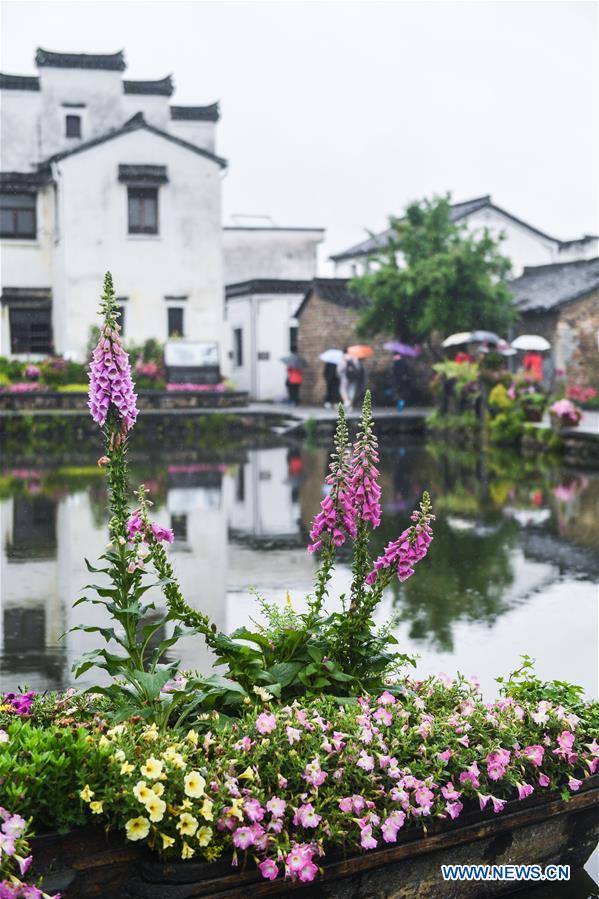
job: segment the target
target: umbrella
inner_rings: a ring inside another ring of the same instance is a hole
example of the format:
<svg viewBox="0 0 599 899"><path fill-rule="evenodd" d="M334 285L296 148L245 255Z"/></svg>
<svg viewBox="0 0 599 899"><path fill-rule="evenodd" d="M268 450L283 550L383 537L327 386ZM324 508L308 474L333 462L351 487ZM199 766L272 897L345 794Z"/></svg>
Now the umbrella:
<svg viewBox="0 0 599 899"><path fill-rule="evenodd" d="M404 356L411 357L417 357L420 353L420 347L407 345L398 341L390 341L383 345L384 349L394 353L398 353Z"/></svg>
<svg viewBox="0 0 599 899"><path fill-rule="evenodd" d="M516 350L545 351L551 348L551 343L542 336L536 335L525 334L516 338L511 344L512 348Z"/></svg>
<svg viewBox="0 0 599 899"><path fill-rule="evenodd" d="M347 353L355 358L362 359L367 358L373 355L374 353L373 349L366 345L354 345L347 348Z"/></svg>
<svg viewBox="0 0 599 899"><path fill-rule="evenodd" d="M304 368L308 366L304 358L299 355L295 353L290 354L282 357L280 357L280 361L286 365L290 367L297 368Z"/></svg>
<svg viewBox="0 0 599 899"><path fill-rule="evenodd" d="M330 348L325 351L319 355L319 359L326 363L338 364L343 357L344 353L341 349Z"/></svg>
<svg viewBox="0 0 599 899"><path fill-rule="evenodd" d="M499 354L503 356L509 356L516 355L516 350L511 347L509 343L503 341L497 345L496 349Z"/></svg>
<svg viewBox="0 0 599 899"><path fill-rule="evenodd" d="M504 342L498 335L493 332L481 330L471 332L471 340L474 342L478 342L493 343L498 344Z"/></svg>
<svg viewBox="0 0 599 899"><path fill-rule="evenodd" d="M442 343L442 347L446 348L459 345L466 344L473 339L472 332L457 332L447 337Z"/></svg>

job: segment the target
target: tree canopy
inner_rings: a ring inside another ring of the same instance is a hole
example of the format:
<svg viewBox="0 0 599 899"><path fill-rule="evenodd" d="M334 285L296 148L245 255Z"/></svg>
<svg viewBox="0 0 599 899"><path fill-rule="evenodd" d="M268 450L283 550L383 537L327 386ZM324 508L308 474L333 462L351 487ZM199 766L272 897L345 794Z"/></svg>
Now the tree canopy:
<svg viewBox="0 0 599 899"><path fill-rule="evenodd" d="M446 196L413 203L408 206L403 218L390 218L391 232L387 246L371 258L376 264L375 270L351 280L350 289L372 301L364 310L358 322L358 333L364 336L391 333L407 343L428 340L435 331L443 337L453 332L477 329L493 330L502 333L515 318L511 294L505 282L511 267L510 260L500 253L500 240L493 237L487 230L474 234L467 231L465 225L450 221L450 197Z"/></svg>

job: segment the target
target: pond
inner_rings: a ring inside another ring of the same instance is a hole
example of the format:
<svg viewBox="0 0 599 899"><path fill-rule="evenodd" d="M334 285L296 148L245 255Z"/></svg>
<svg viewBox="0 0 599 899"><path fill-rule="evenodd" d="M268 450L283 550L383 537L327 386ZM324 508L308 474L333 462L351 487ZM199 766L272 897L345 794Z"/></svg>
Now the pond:
<svg viewBox="0 0 599 899"><path fill-rule="evenodd" d="M524 652L533 657L540 676L579 682L590 696L597 692L597 576L599 572L599 473L564 468L547 460L528 461L511 452L481 453L456 446L395 438L381 445L381 475L384 515L376 540L377 550L403 530L424 489L430 490L437 517L431 551L412 579L388 594L377 615L381 622L393 617L401 649L417 656L417 673L477 674L488 699L499 690L494 678L517 667ZM255 592L276 603L289 600L299 609L314 582L315 559L306 553L307 533L322 496L330 446L292 443L273 447L228 447L226 451L179 453L137 447L132 463L132 483L144 482L151 492L156 521L175 530L171 555L188 603L207 612L221 629L229 631L259 617ZM97 559L106 544L107 516L103 473L95 466L96 448L78 454L77 465L1 464L0 483L1 578L0 583L0 689L6 690L27 684L32 689L64 688L75 683L70 670L77 656L96 645L94 634L68 633L76 623L98 624L97 607L71 607L89 580L83 558ZM211 660L200 638L184 638L179 652L184 667L208 670ZM336 598L350 585L349 560L340 558L331 595ZM566 896L587 896L595 886L582 871ZM94 684L91 671L78 685Z"/></svg>

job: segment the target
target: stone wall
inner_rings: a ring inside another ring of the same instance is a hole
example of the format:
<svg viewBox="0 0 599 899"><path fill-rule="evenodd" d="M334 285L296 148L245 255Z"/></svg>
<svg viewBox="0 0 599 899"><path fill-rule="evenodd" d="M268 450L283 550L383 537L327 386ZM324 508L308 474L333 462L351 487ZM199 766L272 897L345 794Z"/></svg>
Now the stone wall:
<svg viewBox="0 0 599 899"><path fill-rule="evenodd" d="M215 392L203 391L162 391L138 390L138 406L140 410L158 410L163 411L193 409L237 408L247 405L248 399L247 393L236 391ZM0 392L0 411L9 411L26 413L32 411L60 411L88 413L87 400L87 393L44 391L27 393L9 393Z"/></svg>

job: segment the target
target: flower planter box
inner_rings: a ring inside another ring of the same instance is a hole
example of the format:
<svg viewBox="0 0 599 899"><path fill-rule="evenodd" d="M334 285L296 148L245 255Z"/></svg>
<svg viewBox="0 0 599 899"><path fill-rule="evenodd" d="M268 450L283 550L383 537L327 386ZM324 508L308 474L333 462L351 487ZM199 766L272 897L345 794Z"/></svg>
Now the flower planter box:
<svg viewBox="0 0 599 899"><path fill-rule="evenodd" d="M43 873L45 889L62 889L64 899L84 899L99 896L123 899L191 899L195 897L218 897L234 899L282 895L291 890L307 897L336 899L378 896L390 899L456 899L502 896L523 887L521 883L506 881L443 881L441 864L508 864L569 865L572 871L585 863L599 841L599 776L593 776L566 803L557 795L510 802L501 814L472 812L451 823L432 823L426 836L418 830L407 831L398 842L366 853L345 857L330 853L325 860L323 876L312 883L263 880L254 866L231 868L229 857L216 864L198 862L162 863L143 846L126 842L117 834L106 835L100 828L86 828L66 834L38 837L32 841L36 876Z"/></svg>

